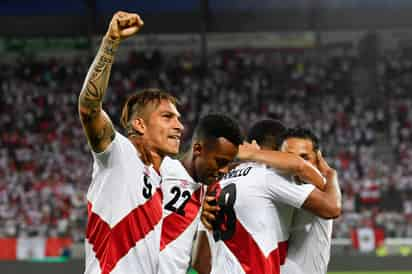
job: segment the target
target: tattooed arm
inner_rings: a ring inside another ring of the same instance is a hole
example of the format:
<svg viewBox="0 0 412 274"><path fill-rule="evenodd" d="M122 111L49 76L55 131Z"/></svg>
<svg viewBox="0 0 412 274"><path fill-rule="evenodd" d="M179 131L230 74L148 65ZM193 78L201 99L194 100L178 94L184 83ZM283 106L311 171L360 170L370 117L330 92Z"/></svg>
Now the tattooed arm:
<svg viewBox="0 0 412 274"><path fill-rule="evenodd" d="M102 103L109 81L111 69L114 59L114 57L121 40L133 35L143 26L143 22L138 15L124 12L117 12L113 17L110 23L109 28L103 40L96 56L91 66L87 75L80 94L78 103L80 119L82 123L85 134L92 149L96 152L104 151L114 138L114 130L113 125L109 117L102 108Z"/></svg>

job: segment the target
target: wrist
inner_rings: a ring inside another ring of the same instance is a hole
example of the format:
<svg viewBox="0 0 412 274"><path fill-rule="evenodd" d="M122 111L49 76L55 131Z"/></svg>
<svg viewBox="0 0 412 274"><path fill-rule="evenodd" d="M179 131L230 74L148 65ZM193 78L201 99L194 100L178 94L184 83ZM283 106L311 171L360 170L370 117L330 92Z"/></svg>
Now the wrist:
<svg viewBox="0 0 412 274"><path fill-rule="evenodd" d="M327 177L335 176L336 174L336 170L335 170L331 168L327 169L324 173L324 175L327 179Z"/></svg>
<svg viewBox="0 0 412 274"><path fill-rule="evenodd" d="M106 34L103 39L102 44L103 53L107 56L114 56L120 44L120 39L114 39L108 34Z"/></svg>

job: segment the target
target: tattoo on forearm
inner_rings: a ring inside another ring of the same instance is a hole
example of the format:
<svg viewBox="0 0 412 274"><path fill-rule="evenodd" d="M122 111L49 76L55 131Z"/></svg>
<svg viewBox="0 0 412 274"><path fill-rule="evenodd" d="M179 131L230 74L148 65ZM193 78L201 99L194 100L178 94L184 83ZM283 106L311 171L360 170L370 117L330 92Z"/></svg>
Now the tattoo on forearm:
<svg viewBox="0 0 412 274"><path fill-rule="evenodd" d="M97 55L89 71L82 89L79 100L80 105L85 122L86 122L94 117L100 112L103 98L107 88L109 80L111 68L116 50L118 48L119 42L104 38L104 39Z"/></svg>

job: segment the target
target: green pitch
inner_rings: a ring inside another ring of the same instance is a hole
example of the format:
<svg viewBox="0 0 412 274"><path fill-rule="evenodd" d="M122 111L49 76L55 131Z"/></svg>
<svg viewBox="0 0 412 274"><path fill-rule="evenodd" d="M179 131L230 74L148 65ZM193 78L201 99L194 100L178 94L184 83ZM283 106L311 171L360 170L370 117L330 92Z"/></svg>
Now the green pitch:
<svg viewBox="0 0 412 274"><path fill-rule="evenodd" d="M412 271L395 271L377 272L356 272L350 271L352 272L328 272L328 274L412 274ZM196 274L196 271L192 270L187 273L189 274Z"/></svg>
<svg viewBox="0 0 412 274"><path fill-rule="evenodd" d="M412 274L412 271L391 271L389 272L328 272L328 274Z"/></svg>

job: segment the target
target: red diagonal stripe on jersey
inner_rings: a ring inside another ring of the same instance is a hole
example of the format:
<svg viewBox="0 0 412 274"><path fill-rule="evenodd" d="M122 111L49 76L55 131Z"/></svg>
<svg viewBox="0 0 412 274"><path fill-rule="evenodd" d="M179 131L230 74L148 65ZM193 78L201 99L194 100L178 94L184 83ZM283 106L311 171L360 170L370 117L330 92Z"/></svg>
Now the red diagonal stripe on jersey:
<svg viewBox="0 0 412 274"><path fill-rule="evenodd" d="M162 250L171 242L178 238L191 224L198 214L201 204L200 200L202 187L193 193L190 199L185 206L184 210L185 212L185 216L173 212L163 219L162 227L161 242L160 250Z"/></svg>
<svg viewBox="0 0 412 274"><path fill-rule="evenodd" d="M280 274L280 261L279 250L278 248L274 250L266 257L261 250L253 238L249 233L237 219L236 223L235 232L232 238L229 240L224 241L227 247L228 247L238 260L246 274Z"/></svg>
<svg viewBox="0 0 412 274"><path fill-rule="evenodd" d="M159 188L151 199L133 210L111 229L109 225L103 220L96 213L92 212L92 205L88 203L89 217L86 233L86 237L92 246L100 265L103 274L107 274L111 272L119 260L127 254L129 250L135 246L137 242L145 237L160 222L162 215L162 194Z"/></svg>
<svg viewBox="0 0 412 274"><path fill-rule="evenodd" d="M286 259L288 247L288 241L286 241L278 243L279 254L280 260L280 265L284 265Z"/></svg>

